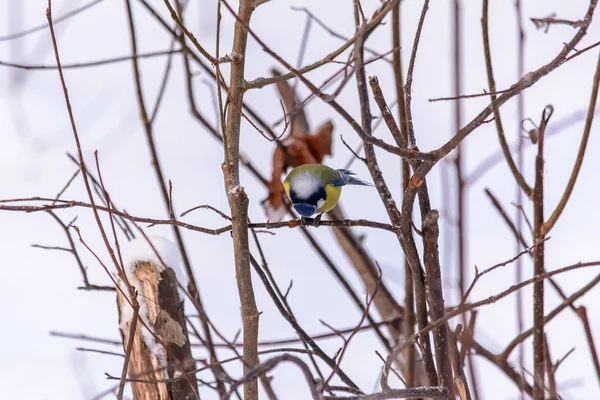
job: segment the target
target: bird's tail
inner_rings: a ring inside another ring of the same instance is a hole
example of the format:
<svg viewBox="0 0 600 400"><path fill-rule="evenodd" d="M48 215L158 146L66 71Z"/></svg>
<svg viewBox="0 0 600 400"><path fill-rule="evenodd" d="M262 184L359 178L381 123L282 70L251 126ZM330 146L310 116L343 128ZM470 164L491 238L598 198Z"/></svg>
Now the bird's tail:
<svg viewBox="0 0 600 400"><path fill-rule="evenodd" d="M345 184L352 185L374 186L372 184L355 177L355 173L349 170L343 169L338 169L337 171L339 172Z"/></svg>

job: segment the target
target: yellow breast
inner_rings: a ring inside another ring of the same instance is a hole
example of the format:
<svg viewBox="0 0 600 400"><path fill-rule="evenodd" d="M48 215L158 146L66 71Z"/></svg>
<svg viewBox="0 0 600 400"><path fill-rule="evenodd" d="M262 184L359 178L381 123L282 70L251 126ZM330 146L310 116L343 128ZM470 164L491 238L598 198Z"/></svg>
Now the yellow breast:
<svg viewBox="0 0 600 400"><path fill-rule="evenodd" d="M322 213L327 212L331 210L336 206L341 194L341 187L337 186L329 185L329 184L325 186L326 196L325 202L317 211Z"/></svg>

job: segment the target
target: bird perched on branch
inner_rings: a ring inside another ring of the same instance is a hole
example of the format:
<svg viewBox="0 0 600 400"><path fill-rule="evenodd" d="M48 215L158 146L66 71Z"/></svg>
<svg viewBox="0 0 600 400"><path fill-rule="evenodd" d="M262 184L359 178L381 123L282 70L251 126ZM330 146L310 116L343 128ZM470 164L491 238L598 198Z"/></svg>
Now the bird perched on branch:
<svg viewBox="0 0 600 400"><path fill-rule="evenodd" d="M373 186L371 184L354 177L355 173L344 169L333 169L321 164L305 164L295 168L288 174L283 183L286 193L294 208L301 216L301 223L304 225L306 217L310 217L315 214L319 213L314 220L314 225L318 226L320 222L322 214L331 210L336 206L341 194L342 186L349 185Z"/></svg>

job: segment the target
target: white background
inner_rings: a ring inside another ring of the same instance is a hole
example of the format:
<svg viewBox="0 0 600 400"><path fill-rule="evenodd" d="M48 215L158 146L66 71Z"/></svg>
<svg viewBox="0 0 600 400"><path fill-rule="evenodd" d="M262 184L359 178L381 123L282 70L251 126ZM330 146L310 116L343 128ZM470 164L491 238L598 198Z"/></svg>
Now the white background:
<svg viewBox="0 0 600 400"><path fill-rule="evenodd" d="M121 348L50 337L51 330L119 339L114 293L80 291L81 277L71 254L33 249L30 244L67 245L61 229L46 213L0 212L0 344L0 394L6 399L89 399L117 383L105 379L104 372L119 376L122 358L75 351L78 345L121 352ZM92 165L94 149L99 152L104 180L116 205L137 216L166 217L139 116L130 61L108 66L64 71L87 162ZM76 151L56 70L24 71L2 67L0 78L0 199L34 196L53 197L77 168L64 154ZM222 147L189 115L181 59L175 56L170 82L153 130L165 176L174 183L174 205L179 212L201 203L228 210L221 174ZM341 329L357 324L360 314L297 230L279 230L275 236L260 235L267 257L278 283L285 288L292 278L294 283L289 299L301 325L312 334L327 331L319 319ZM452 95L451 0L431 3L419 49L413 88L413 113L418 145L425 151L441 146L454 132L452 102L427 102L431 98ZM593 128L581 174L572 197L547 246L547 269L552 270L575 262L600 260L597 174L600 156L597 128ZM217 237L183 231L208 314L223 334L232 339L240 328L239 303L235 284L231 237L227 234ZM516 188L505 164L499 164L471 187L468 197L469 266L487 267L516 255L513 238L482 191L488 186L514 215L511 205ZM124 1L107 0L56 28L63 64L129 55L130 46ZM305 6L335 30L349 37L354 28L351 1L272 0L258 8L251 19L254 31L283 58L295 64L306 17L290 6ZM587 108L598 50L593 50L564 65L525 92L525 115L537 121L545 104L554 104L553 123ZM556 373L560 390L566 399L597 398L599 391L581 324L568 309L547 326L553 360L576 348ZM526 32L526 72L550 61L576 31L568 26L553 26L547 34L534 28L528 17L544 17L556 11L558 18L577 20L586 13L588 1L523 1L523 19ZM506 88L516 81L516 26L513 0L490 0L490 27L497 88ZM548 215L561 196L575 158L583 128L582 119L546 141L546 211ZM465 0L463 4L463 93L479 93L487 87L480 25L481 1ZM516 335L514 295L479 311L477 338L492 351L500 351ZM375 391L381 362L373 352L382 348L371 334L360 334L353 340L342 367L367 392ZM365 236L366 247L384 269L384 277L398 300L402 301L402 256L395 237L389 233L356 229ZM45 30L12 42L0 41L0 61L54 65L49 32ZM0 36L45 22L46 1L37 0L0 0ZM360 142L354 131L323 102L314 101L306 108L312 128L331 118L335 121L334 156L324 163L341 168L351 155L338 138L341 134L354 147ZM216 0L191 0L186 15L188 28L214 54ZM388 221L375 189L348 188L341 201L348 217ZM276 310L259 280L254 282L260 312L260 339L293 338L294 332ZM482 399L511 399L519 396L514 384L486 360L475 357ZM137 2L133 1L140 53L168 49L171 38ZM499 148L494 124L485 124L465 140L467 172ZM244 121L240 146L265 176L270 176L270 157L274 147ZM456 301L455 270L455 234L444 219L441 254L448 302ZM309 395L297 369L282 365L275 373L274 387L281 399L305 399ZM248 92L246 98L268 122L281 118L281 110L274 86ZM498 293L514 283L514 266L508 266L481 280L472 295L473 301ZM58 213L66 222L76 215L86 242L108 261L90 210L77 209ZM365 290L327 228L312 230L358 291ZM342 43L313 24L304 63L322 58ZM141 60L144 90L149 107L154 103L166 59ZM250 38L246 70L249 79L268 75L271 67L281 67ZM406 67L422 1L403 1L403 59ZM245 170L240 178L250 198L251 221L265 221L260 202L267 193ZM215 115L208 75L199 72L194 81L200 111L212 122ZM399 159L378 151L380 165L397 201L400 197ZM575 292L599 272L597 267L570 273L556 278L568 294ZM377 75L388 101L396 98L390 65L381 61L368 67L367 75ZM575 304L587 306L593 332L600 332L600 292L597 288ZM516 99L502 107L503 122L511 143L517 136ZM367 45L383 52L390 49L390 16L371 38ZM93 284L110 284L109 279L92 256L79 246ZM355 83L351 82L338 100L354 118L360 119ZM454 207L453 203L442 205L440 163L429 178L433 208ZM225 222L208 211L196 211L184 219L200 226L219 227ZM223 8L221 55L230 52L234 20ZM464 125L488 103L487 97L463 101ZM64 196L68 199L86 199L83 183L78 178ZM56 0L53 4L55 18L84 2ZM340 66L334 65L306 74L314 83L321 82ZM594 21L578 49L598 41L598 21ZM525 177L533 183L534 149L527 149ZM322 343L331 355L342 345L338 339ZM367 16L380 5L379 1L362 0ZM169 227L152 227L146 232L172 237ZM560 302L549 288L546 305L549 311ZM169 21L163 1L154 0L150 2ZM352 166L363 178L370 178L365 167L357 162ZM531 372L531 341L526 342L527 367ZM526 329L532 325L530 303L525 309ZM391 142L391 137L383 125L376 133ZM531 263L525 258L523 276L531 276ZM214 392L203 388L202 399L216 398ZM448 186L454 191L454 170L450 167ZM235 377L240 375L238 367L227 368ZM299 83L299 92L305 97L309 92ZM530 299L530 287L522 293Z"/></svg>

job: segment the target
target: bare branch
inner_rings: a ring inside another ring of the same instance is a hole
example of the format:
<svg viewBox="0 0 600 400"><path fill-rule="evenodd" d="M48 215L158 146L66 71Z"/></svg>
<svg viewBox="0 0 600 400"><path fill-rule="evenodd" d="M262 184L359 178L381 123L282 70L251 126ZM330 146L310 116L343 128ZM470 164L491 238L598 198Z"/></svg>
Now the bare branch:
<svg viewBox="0 0 600 400"><path fill-rule="evenodd" d="M552 213L548 220L543 225L542 231L547 235L553 227L564 210L568 202L578 177L583 161L589 138L594 117L596 104L598 95L598 91L600 84L600 54L599 56L593 82L592 91L588 109L587 117L581 142L572 172L564 192L556 208Z"/></svg>
<svg viewBox="0 0 600 400"><path fill-rule="evenodd" d="M500 112L496 109L494 113L494 120L496 127L500 144L508 165L515 179L524 192L527 198L531 198L533 193L532 189L527 183L515 163L511 154L504 132L502 121L500 116ZM490 42L489 35L488 20L489 0L483 0L483 14L481 20L483 34L483 38L485 61L489 88L491 92L490 97L493 103L496 99L496 87L492 64Z"/></svg>

